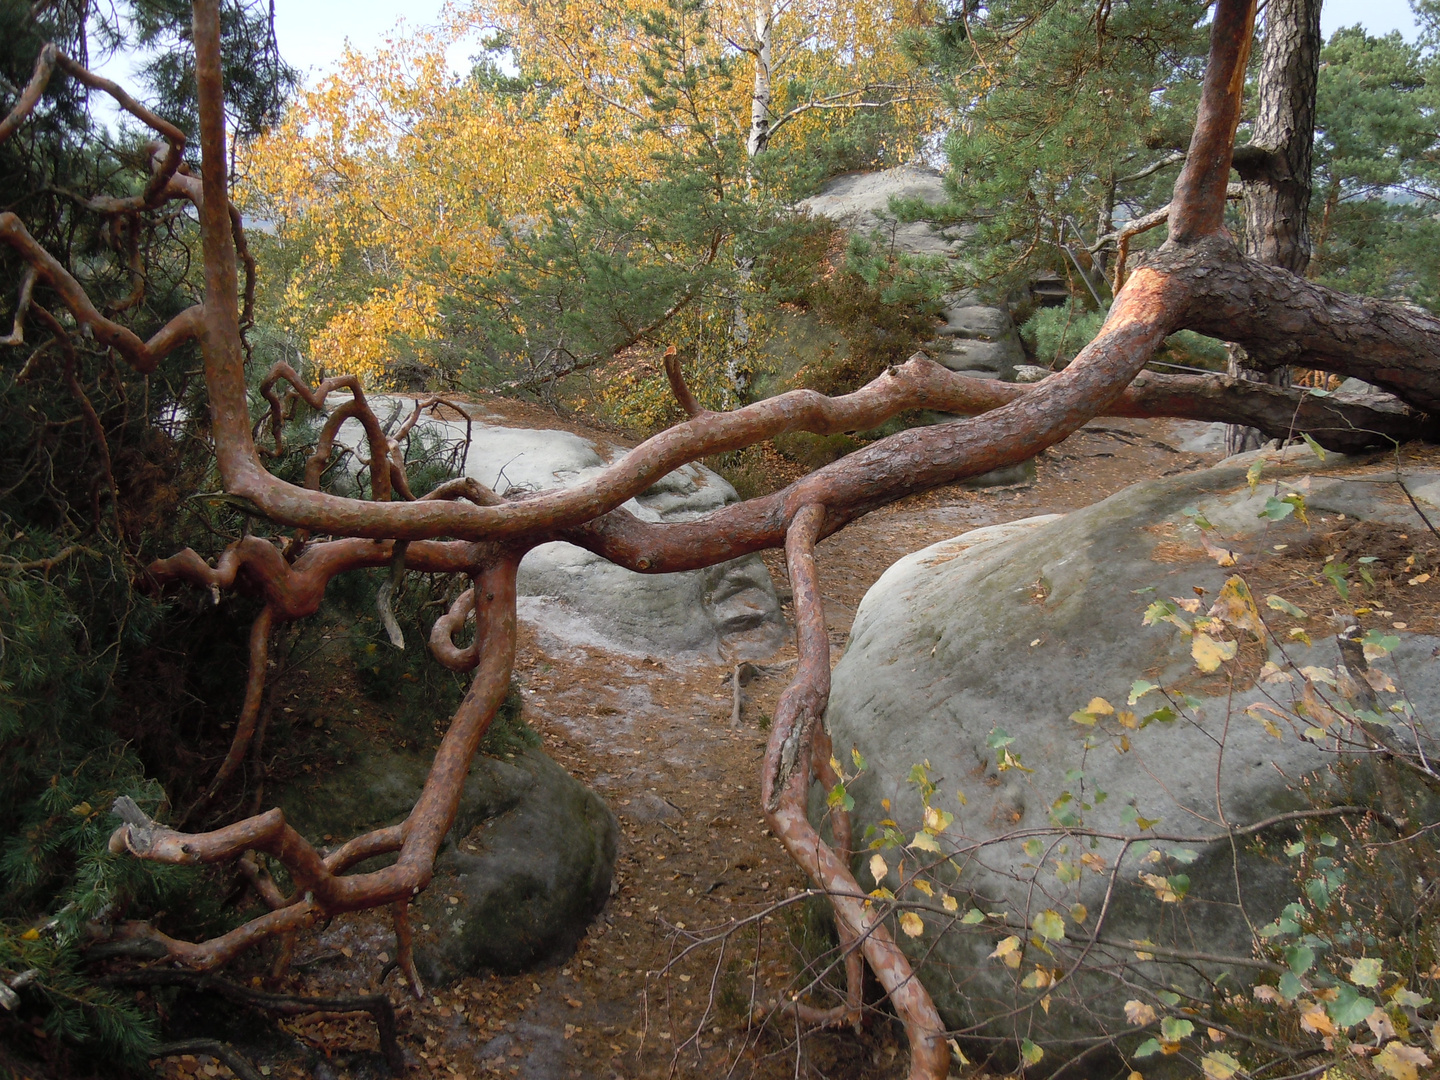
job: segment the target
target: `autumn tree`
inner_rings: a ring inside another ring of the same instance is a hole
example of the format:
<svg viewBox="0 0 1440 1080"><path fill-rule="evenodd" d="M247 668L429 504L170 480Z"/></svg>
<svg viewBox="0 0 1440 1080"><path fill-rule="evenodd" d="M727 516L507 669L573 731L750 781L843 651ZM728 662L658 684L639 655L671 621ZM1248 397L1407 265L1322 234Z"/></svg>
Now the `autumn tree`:
<svg viewBox="0 0 1440 1080"><path fill-rule="evenodd" d="M918 356L842 398L797 391L724 413L701 408L673 361L666 368L672 392L689 417L632 450L581 486L506 498L469 479L414 491L396 439L381 428L356 376L340 374L312 384L286 363L256 373L267 409L253 414L248 391L240 266L244 232L230 202L218 3L198 0L193 7L201 160L183 169L185 133L137 106L132 111L161 136L139 201L194 206L203 242L204 297L145 340L95 306L83 282L52 257L15 211L0 213L0 242L33 274L20 319L62 357L91 337L134 371L146 372L183 345L200 345L214 459L224 499L262 525L230 543L213 565L188 548L135 569L145 587L247 592L257 600L244 702L217 786L254 737L272 630L313 614L335 578L368 568L462 575L471 584L435 626L430 643L437 662L473 676L441 742L422 793L406 820L321 849L270 808L197 833L122 796L109 846L117 858L168 866L236 866L265 910L213 937L191 941L111 908L91 912L87 933L193 971L216 972L246 950L278 940L281 965L295 936L341 913L385 907L394 921L399 955L413 982L407 905L429 882L473 755L507 690L515 658L517 566L528 549L561 538L641 573L685 571L767 548L783 547L795 596L799 664L772 717L759 798L766 823L833 906L841 944L873 969L908 1032L912 1077L943 1077L949 1057L940 1016L889 929L889 911L858 885L850 867L852 836L842 799L832 817L834 844L824 841L805 812L811 784L836 785L825 723L831 660L814 545L859 517L898 498L1030 457L1100 413L1182 415L1232 421L1250 409L1260 426L1300 426L1322 443L1344 445L1376 417L1303 391L1201 378L1161 378L1140 373L1166 337L1183 327L1233 340L1263 369L1292 363L1365 378L1420 412L1434 409L1440 392L1440 319L1405 305L1348 296L1242 254L1223 224L1255 15L1254 0L1221 0L1216 9L1193 134L1167 210L1168 240L1127 274L1100 333L1065 369L1028 388L969 379ZM826 434L873 428L904 410L922 407L976 416L884 438L777 491L680 524L641 522L623 504L681 464L797 429ZM331 394L342 394L298 483L270 472L261 448L278 452L284 418L299 402L324 411ZM325 491L321 479L337 425L353 417L365 428L369 499ZM55 48L43 48L30 83L0 128L7 140L33 116L38 97L54 79L94 77ZM823 1023L852 1017L862 1004L860 960L853 961L845 1001L829 1011L791 1003L798 1021ZM396 858L380 870L357 867L382 853ZM258 857L287 871L286 886L268 873ZM474 639L456 638L473 614Z"/></svg>
<svg viewBox="0 0 1440 1080"><path fill-rule="evenodd" d="M414 357L423 371L452 379L465 367L472 383L527 383L586 368L636 346L675 343L702 374L701 393L736 391L744 381L744 330L765 303L750 283L754 267L792 228L784 207L835 170L902 161L932 124L935 101L924 72L895 40L899 11L851 4L784 5L771 10L671 0L654 4L501 3L464 7L444 29L403 40L370 60L351 55L319 90L300 97L281 128L246 152L253 183L244 196L277 223L278 242L261 244L262 258L288 284L261 301L305 352L374 376L391 350ZM461 37L482 44L481 61L467 79L449 80L443 68L443 47Z"/></svg>

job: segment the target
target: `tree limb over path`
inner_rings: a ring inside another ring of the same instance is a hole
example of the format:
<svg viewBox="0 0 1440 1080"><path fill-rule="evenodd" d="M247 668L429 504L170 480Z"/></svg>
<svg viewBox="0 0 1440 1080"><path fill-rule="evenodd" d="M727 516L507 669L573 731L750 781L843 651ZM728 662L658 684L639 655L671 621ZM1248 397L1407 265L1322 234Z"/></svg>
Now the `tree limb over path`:
<svg viewBox="0 0 1440 1080"><path fill-rule="evenodd" d="M187 198L200 212L206 299L147 342L97 311L78 282L35 243L16 214L0 215L0 236L31 268L25 289L46 289L72 319L142 372L182 341L201 340L217 462L227 497L295 533L280 543L251 536L232 544L213 566L188 549L148 567L151 583L255 591L266 601L252 638L246 717L264 686L265 640L275 624L315 612L333 576L366 567L464 574L473 585L435 625L431 649L445 666L475 673L437 753L421 796L405 821L320 851L289 825L278 808L203 832L180 832L123 806L111 850L166 864L252 863L250 853L263 852L285 865L296 888L289 897L256 876L268 912L209 942L180 942L145 924L123 924L114 931L194 970L212 970L272 936L286 937L336 913L389 906L402 944L408 940L407 902L429 883L439 845L451 826L472 758L509 685L515 654L515 572L524 552L551 539L568 539L632 570L662 572L703 567L758 549L784 547L794 582L800 664L777 712L765 758L762 791L766 819L816 885L832 896L842 941L855 945L885 987L912 1040L911 1077L940 1080L949 1060L934 1004L850 872L847 827L835 829L840 852L821 840L803 811L811 781L828 782L828 652L813 545L852 520L905 496L1025 459L1063 439L1096 415L1178 415L1249 422L1270 431L1306 430L1338 449L1427 430L1419 413L1339 403L1258 386L1145 374L1141 371L1167 336L1184 327L1238 342L1261 364L1297 363L1361 377L1422 412L1440 406L1440 320L1405 306L1344 296L1243 257L1222 226L1255 12L1255 0L1219 0L1195 131L1168 210L1169 240L1123 283L1099 336L1064 370L1030 387L978 384L918 356L843 398L798 391L723 414L700 410L672 365L671 384L689 416L575 487L512 499L462 481L414 499L399 455L354 379L343 377L312 387L289 368L273 370L265 388L277 441L284 412L278 382L321 410L330 390L349 390L350 399L328 416L326 432L353 415L366 430L371 466L370 499L341 498L319 489L320 456L302 486L285 482L265 469L247 396L244 336L252 277L238 217L229 202L218 0L195 0L194 15L202 167L198 180L179 165L183 142L158 119L129 110L164 136L168 149L154 161L143 199ZM870 429L908 408L978 414L969 419L896 433L767 496L730 506L695 522L641 523L620 507L680 465L796 430L826 433ZM20 103L0 126L0 140L24 123L54 68L127 99L47 48ZM218 791L244 755L254 718L237 726L236 741L207 795ZM366 858L398 852L394 865L368 873L347 872ZM473 611L476 643L460 648L454 636Z"/></svg>

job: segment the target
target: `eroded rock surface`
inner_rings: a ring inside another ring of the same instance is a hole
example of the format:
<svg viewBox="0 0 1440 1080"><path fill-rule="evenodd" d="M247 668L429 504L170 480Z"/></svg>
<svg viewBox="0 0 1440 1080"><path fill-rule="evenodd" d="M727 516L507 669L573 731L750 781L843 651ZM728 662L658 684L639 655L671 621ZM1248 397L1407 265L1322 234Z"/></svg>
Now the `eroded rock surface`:
<svg viewBox="0 0 1440 1080"><path fill-rule="evenodd" d="M900 222L890 209L892 199L918 200L935 205L946 201L941 173L923 165L909 164L880 172L845 175L829 182L819 194L799 204L811 213L828 218L864 236L880 233L883 240L897 252L943 259L960 259L974 231L973 225L952 225L938 229L928 221ZM972 377L1013 380L1015 366L1026 363L1025 352L1007 308L985 303L971 290L944 296L943 323L926 349L938 363Z"/></svg>
<svg viewBox="0 0 1440 1080"><path fill-rule="evenodd" d="M595 646L630 655L756 658L767 656L783 643L786 627L769 573L758 556L748 556L702 570L664 574L640 574L618 566L569 543L555 542L535 548L522 561L518 579L519 615L562 644ZM581 483L624 454L626 449L566 431L505 427L484 422L484 412L476 407L463 472L500 493L547 490ZM733 488L715 472L691 463L666 476L623 507L646 522L691 521L739 499ZM465 422L425 417L416 432L458 447L466 437ZM375 407L380 418L410 407L409 398L377 398ZM353 421L342 429L343 440L353 444L360 434Z"/></svg>
<svg viewBox="0 0 1440 1080"><path fill-rule="evenodd" d="M939 841L961 870L940 875L961 903L989 915L977 925L961 926L934 907L923 936L905 940L949 1025L993 1037L1048 1044L1052 1069L1103 1032L1129 1032L1122 1006L1140 986L1206 992L1193 968L1138 959L1137 940L1200 954L1252 956L1251 925L1264 925L1300 893L1291 863L1237 843L1151 842L1156 833L1205 837L1307 805L1296 784L1335 757L1287 724L1277 739L1245 707L1291 697L1306 665L1333 669L1339 658L1334 639L1316 632L1311 648L1290 639L1269 654L1293 681L1230 686L1194 670L1189 639L1170 623L1142 627L1142 612L1157 598L1199 599L1207 609L1235 568L1223 568L1203 548L1196 513L1216 526L1211 535L1240 554L1240 572L1354 518L1424 529L1402 492L1379 470L1327 477L1308 453L1289 453L1253 492L1245 479L1253 454L1189 475L1137 484L1086 509L976 530L902 558L877 581L858 608L849 645L836 670L827 723L842 761L857 746L868 770L852 786L857 834L893 816L909 841L921 823L913 766L926 761L937 788L931 804L956 816ZM1420 717L1434 717L1440 704L1439 639L1396 630L1402 645L1377 665L1407 689ZM1142 719L1166 703L1158 691L1126 704L1137 678L1198 698L1199 723ZM1104 914L1098 942L1086 959L1093 972L1067 980L1043 1010L1034 971L1066 969ZM1036 917L1048 910L1064 923L1066 961L1059 962L1034 944ZM1294 515L1276 523L1258 515L1277 491L1304 491L1311 524ZM1410 474L1406 484L1434 521L1440 510L1440 472ZM1140 719L1120 726L1113 715L1087 726L1070 718L1097 695ZM1189 877L1185 903L1168 902L1140 874ZM927 852L890 848L887 886L898 890L901 855L908 875ZM1116 873L1122 841L1059 836L1056 827L1138 836ZM1008 934L1031 940L1017 969L990 955ZM1229 979L1253 982L1255 969L1230 967ZM859 881L869 888L868 853L861 853ZM1266 656L1252 643L1251 670ZM1324 472L1345 467L1331 455ZM1199 965L1213 977L1225 967Z"/></svg>

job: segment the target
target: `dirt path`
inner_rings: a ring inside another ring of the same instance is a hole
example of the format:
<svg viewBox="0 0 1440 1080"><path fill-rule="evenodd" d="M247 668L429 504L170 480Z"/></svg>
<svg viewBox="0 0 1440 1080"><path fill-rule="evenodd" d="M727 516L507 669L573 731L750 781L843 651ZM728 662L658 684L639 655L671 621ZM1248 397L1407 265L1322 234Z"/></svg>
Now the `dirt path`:
<svg viewBox="0 0 1440 1080"><path fill-rule="evenodd" d="M531 1080L661 1076L883 1078L902 1076L907 1056L899 1029L879 1015L865 1031L812 1032L797 1040L793 1022L754 1023L752 1004L771 1002L811 983L802 959L821 939L804 905L774 906L806 886L778 843L765 832L756 797L767 722L786 680L793 647L782 650L747 688L741 725L732 727L729 666L621 656L543 641L526 626L516 664L528 721L542 735L547 752L604 797L622 822L622 840L613 898L572 959L561 967L515 978L475 977L403 1005L405 1041L418 1066L408 1076L515 1076ZM1181 448L1196 427L1157 421L1109 421L1088 426L1040 458L1035 484L1009 489L941 489L870 515L823 543L818 556L837 661L857 605L873 581L900 556L968 529L1088 505L1137 480L1203 467L1219 459L1219 451L1189 452ZM378 1075L373 1055L352 1050L374 1044L364 1022L319 1021L288 1028L316 1052L304 1063L282 1050L265 1066L274 1076L363 1077ZM389 936L369 916L336 919L317 946L342 958L293 979L290 989L302 992L373 987L383 962L376 950ZM206 1073L206 1058L166 1062L169 1075ZM782 597L786 591L782 560L773 552L766 557ZM735 920L751 920L724 940L710 938ZM398 1003L402 993L394 979L387 986Z"/></svg>

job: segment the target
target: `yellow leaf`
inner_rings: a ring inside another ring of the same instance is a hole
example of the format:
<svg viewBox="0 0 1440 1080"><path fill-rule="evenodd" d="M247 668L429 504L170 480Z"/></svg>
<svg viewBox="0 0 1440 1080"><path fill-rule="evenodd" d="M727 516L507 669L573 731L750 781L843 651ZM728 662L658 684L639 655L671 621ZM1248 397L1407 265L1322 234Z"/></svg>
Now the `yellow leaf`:
<svg viewBox="0 0 1440 1080"><path fill-rule="evenodd" d="M957 1041L953 1037L946 1042L952 1053L961 1065L966 1065L971 1064L969 1060L963 1053Z"/></svg>
<svg viewBox="0 0 1440 1080"><path fill-rule="evenodd" d="M1091 699L1084 711L1097 715L1109 715L1114 713L1114 708L1106 699L1096 696Z"/></svg>
<svg viewBox="0 0 1440 1080"><path fill-rule="evenodd" d="M1174 890L1166 877L1142 872L1139 876L1154 892L1157 897L1163 902L1170 903L1178 903L1180 898Z"/></svg>
<svg viewBox="0 0 1440 1080"><path fill-rule="evenodd" d="M1051 973L1044 968L1037 965L1034 971L1027 975L1021 984L1022 988L1029 989L1042 989L1053 984L1054 979Z"/></svg>
<svg viewBox="0 0 1440 1080"><path fill-rule="evenodd" d="M1016 969L1020 966L1022 942L1020 937L1012 935L1000 941L995 949L988 957L1000 959L1010 968Z"/></svg>
<svg viewBox="0 0 1440 1080"><path fill-rule="evenodd" d="M914 887L928 897L933 897L934 893L930 884L922 879L916 878L911 883Z"/></svg>
<svg viewBox="0 0 1440 1080"><path fill-rule="evenodd" d="M1240 1071L1240 1064L1235 1058L1225 1052L1213 1051L1204 1056L1201 1062L1205 1077L1209 1080L1230 1080Z"/></svg>
<svg viewBox="0 0 1440 1080"><path fill-rule="evenodd" d="M905 912L899 919L900 928L907 936L914 938L923 934L924 924L920 916L914 912Z"/></svg>
<svg viewBox="0 0 1440 1080"><path fill-rule="evenodd" d="M1418 1068L1431 1065L1431 1058L1421 1049L1409 1046L1396 1040L1388 1043L1374 1059L1374 1065L1395 1080L1418 1080Z"/></svg>
<svg viewBox="0 0 1440 1080"><path fill-rule="evenodd" d="M1157 1014L1153 1007L1138 1000L1133 999L1126 1002L1124 1009L1127 1020L1132 1024L1138 1026L1143 1026L1156 1022Z"/></svg>
<svg viewBox="0 0 1440 1080"><path fill-rule="evenodd" d="M1333 1036L1338 1031L1322 1005L1311 1003L1301 1010L1300 1023L1304 1030L1325 1036Z"/></svg>
<svg viewBox="0 0 1440 1080"><path fill-rule="evenodd" d="M883 881L889 873L889 869L885 860L879 853L872 855L869 864L869 870L872 877L877 884Z"/></svg>
<svg viewBox="0 0 1440 1080"><path fill-rule="evenodd" d="M1193 637L1191 652L1198 668L1203 672L1208 673L1216 671L1224 661L1230 660L1236 655L1237 643L1233 641L1218 641L1203 632L1196 632Z"/></svg>
<svg viewBox="0 0 1440 1080"><path fill-rule="evenodd" d="M1250 631L1258 640L1263 640L1265 633L1264 624L1249 588L1244 579L1238 576L1230 576L1222 587L1216 601L1208 614L1240 630Z"/></svg>
<svg viewBox="0 0 1440 1080"><path fill-rule="evenodd" d="M39 939L41 933L37 928L31 927L21 934L21 940L28 941L34 941Z"/></svg>
<svg viewBox="0 0 1440 1080"><path fill-rule="evenodd" d="M942 905L946 911L954 913L958 910L958 903L956 899L948 893L942 894Z"/></svg>
<svg viewBox="0 0 1440 1080"><path fill-rule="evenodd" d="M908 846L913 849L917 849L938 854L942 851L934 837L930 834L922 830L916 833L914 838Z"/></svg>

